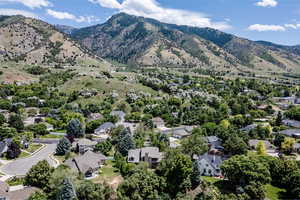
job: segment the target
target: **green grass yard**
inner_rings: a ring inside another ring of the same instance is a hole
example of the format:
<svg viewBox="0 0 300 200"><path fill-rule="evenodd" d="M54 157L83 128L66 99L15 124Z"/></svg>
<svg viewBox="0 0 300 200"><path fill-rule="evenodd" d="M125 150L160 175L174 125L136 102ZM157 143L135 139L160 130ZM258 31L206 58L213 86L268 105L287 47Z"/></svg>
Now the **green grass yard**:
<svg viewBox="0 0 300 200"><path fill-rule="evenodd" d="M287 199L286 195L285 194L286 190L284 189L279 188L271 185L269 184L265 186L266 193L266 197L271 200Z"/></svg>
<svg viewBox="0 0 300 200"><path fill-rule="evenodd" d="M44 145L41 144L30 144L28 149L25 150L31 153L33 153L39 149Z"/></svg>
<svg viewBox="0 0 300 200"><path fill-rule="evenodd" d="M272 184L267 184L266 186L265 184L266 198L270 200L288 199L290 199L287 197L286 190L281 188L280 188L270 185ZM223 186L227 184L222 183L223 181L223 180L213 177L208 177L204 176L201 178L209 183L214 185L219 188L222 193L227 191L227 192L229 191L228 188L226 188Z"/></svg>
<svg viewBox="0 0 300 200"><path fill-rule="evenodd" d="M41 139L59 139L65 136L60 135L57 135L47 134L48 135L40 136Z"/></svg>

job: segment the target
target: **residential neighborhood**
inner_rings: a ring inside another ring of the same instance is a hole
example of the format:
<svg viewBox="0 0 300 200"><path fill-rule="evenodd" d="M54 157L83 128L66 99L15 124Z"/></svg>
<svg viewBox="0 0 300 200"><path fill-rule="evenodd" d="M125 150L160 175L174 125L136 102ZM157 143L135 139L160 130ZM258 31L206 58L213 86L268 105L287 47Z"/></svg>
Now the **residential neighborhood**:
<svg viewBox="0 0 300 200"><path fill-rule="evenodd" d="M299 40L300 20L300 0L220 0L216 1L206 0L173 1L169 0L71 0L60 1L48 0L0 0L0 200L300 200L300 44Z"/></svg>

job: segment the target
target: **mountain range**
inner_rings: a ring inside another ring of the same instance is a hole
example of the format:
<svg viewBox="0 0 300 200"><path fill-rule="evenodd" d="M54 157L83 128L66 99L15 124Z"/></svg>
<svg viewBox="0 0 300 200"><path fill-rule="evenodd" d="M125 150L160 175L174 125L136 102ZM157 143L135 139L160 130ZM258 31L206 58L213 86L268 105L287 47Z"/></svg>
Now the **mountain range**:
<svg viewBox="0 0 300 200"><path fill-rule="evenodd" d="M211 28L202 28L162 23L157 20L129 15L124 13L113 15L106 23L83 28L77 28L61 25L54 26L40 20L28 18L20 16L0 16L0 56L4 60L10 60L32 64L42 64L51 65L59 63L70 63L74 65L82 60L91 59L104 59L116 61L130 66L143 67L193 68L197 67L217 71L232 71L237 72L241 71L258 72L281 72L300 73L300 46L285 46L263 41L253 41L222 32Z"/></svg>
<svg viewBox="0 0 300 200"><path fill-rule="evenodd" d="M259 41L257 42L242 38L213 29L184 26L163 23L153 19L146 18L129 15L124 13L120 13L111 17L108 21L103 24L93 26L74 30L69 36L74 39L100 57L116 60L122 63L140 66L192 67L202 67L215 70L233 70L237 69L242 70L266 71L297 72L300 70L300 46L289 46L277 45L272 43Z"/></svg>

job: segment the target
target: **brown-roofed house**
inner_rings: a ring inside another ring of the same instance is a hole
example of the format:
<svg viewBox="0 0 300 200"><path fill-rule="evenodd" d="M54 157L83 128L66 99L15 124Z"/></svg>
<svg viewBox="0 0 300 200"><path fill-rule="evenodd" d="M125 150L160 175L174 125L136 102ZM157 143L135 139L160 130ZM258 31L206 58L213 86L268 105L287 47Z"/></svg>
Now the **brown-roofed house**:
<svg viewBox="0 0 300 200"><path fill-rule="evenodd" d="M30 187L24 187L23 189L14 191L9 191L9 186L4 182L0 181L0 199L9 200L23 200L27 199L34 193L39 190L38 188Z"/></svg>
<svg viewBox="0 0 300 200"><path fill-rule="evenodd" d="M86 176L84 177L90 177L97 173L101 166L105 164L105 162L107 159L104 155L92 152L93 151L88 151L81 155L74 158L71 158L65 161L65 165L66 165L84 175Z"/></svg>

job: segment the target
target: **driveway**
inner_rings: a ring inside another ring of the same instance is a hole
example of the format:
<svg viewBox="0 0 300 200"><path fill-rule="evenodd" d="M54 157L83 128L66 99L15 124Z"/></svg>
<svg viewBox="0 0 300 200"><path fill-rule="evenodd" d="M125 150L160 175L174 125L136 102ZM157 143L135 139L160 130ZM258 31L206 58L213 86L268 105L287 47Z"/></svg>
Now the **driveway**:
<svg viewBox="0 0 300 200"><path fill-rule="evenodd" d="M56 146L56 144L48 144L42 149L38 152L32 156L30 157L18 159L7 164L2 166L0 169L3 173L14 176L17 175L24 175L29 171L32 166L43 160L47 160L48 162L51 166L55 166L56 162L50 158L50 154L51 155L55 152Z"/></svg>

